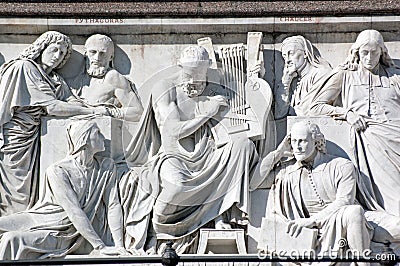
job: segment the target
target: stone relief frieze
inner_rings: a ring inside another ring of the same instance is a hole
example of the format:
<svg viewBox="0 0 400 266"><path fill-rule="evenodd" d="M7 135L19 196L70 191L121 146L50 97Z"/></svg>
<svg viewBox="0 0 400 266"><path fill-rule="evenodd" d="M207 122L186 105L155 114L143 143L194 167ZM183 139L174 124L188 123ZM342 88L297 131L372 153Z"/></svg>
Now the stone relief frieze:
<svg viewBox="0 0 400 266"><path fill-rule="evenodd" d="M68 36L57 31L47 31L21 50L16 58L5 60L0 70L0 260L59 258L78 254L88 256L143 256L161 254L170 240L177 253L273 253L279 250L311 250L321 256L366 251L380 252L389 241L395 253L400 254L400 202L397 192L400 188L400 132L398 123L400 106L400 71L379 31L370 29L359 32L355 39L346 39L348 51L341 46L343 57L333 63L329 51L310 34L288 33L279 45L270 40L267 32L248 32L246 38L200 37L180 45L172 43L167 49L156 45L137 50L129 38L93 33L70 37L80 43L76 46ZM124 52L124 59L141 79L137 81L117 58ZM155 60L157 56L170 59L167 63ZM141 60L130 60L138 54Z"/></svg>

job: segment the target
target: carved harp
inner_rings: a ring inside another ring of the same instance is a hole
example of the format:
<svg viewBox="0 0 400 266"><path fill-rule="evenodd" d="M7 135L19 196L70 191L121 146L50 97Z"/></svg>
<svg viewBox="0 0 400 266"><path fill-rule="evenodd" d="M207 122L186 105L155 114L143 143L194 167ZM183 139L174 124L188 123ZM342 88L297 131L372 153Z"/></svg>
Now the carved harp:
<svg viewBox="0 0 400 266"><path fill-rule="evenodd" d="M211 38L207 37L198 39L198 45L203 46L208 52L212 61L211 68L220 73L222 86L229 103L229 110L222 114L217 125L213 129L213 133L217 145L222 145L226 143L231 139L241 135L253 140L263 139L267 130L266 125L272 102L272 91L267 82L259 77L261 71L253 71L257 65L263 65L262 32L248 32L247 45L242 44L220 45L214 50Z"/></svg>

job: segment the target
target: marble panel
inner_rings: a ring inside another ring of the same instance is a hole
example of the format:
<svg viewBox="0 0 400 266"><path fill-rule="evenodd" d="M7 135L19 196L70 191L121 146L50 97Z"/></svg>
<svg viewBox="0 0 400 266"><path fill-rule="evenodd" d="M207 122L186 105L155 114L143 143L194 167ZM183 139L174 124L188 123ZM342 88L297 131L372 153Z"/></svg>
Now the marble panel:
<svg viewBox="0 0 400 266"><path fill-rule="evenodd" d="M247 253L253 256L272 243L278 243L275 249L313 250L319 254L331 249L337 252L372 248L379 253L388 240L398 254L400 241L399 160L400 58L400 16L342 16L318 17L305 15L280 17L192 18L0 18L0 127L0 259L87 258L161 255L171 241L178 254L193 254L197 252L200 230L217 230L222 236L213 243L213 249L227 251L234 243L231 232L244 232ZM271 211L283 219L281 225L270 219ZM213 265L209 263L182 263L178 265ZM10 251L12 245L19 245L21 252ZM241 265L233 260L225 265Z"/></svg>

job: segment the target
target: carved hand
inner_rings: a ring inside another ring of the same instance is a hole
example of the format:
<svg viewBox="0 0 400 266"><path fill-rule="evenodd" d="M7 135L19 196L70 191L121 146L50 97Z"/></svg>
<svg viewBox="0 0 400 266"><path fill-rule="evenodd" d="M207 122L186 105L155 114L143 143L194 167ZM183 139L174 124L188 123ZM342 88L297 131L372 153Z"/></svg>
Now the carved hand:
<svg viewBox="0 0 400 266"><path fill-rule="evenodd" d="M290 135L287 135L282 141L279 145L276 150L282 159L282 157L289 157L293 156L293 154L290 142Z"/></svg>
<svg viewBox="0 0 400 266"><path fill-rule="evenodd" d="M124 118L123 111L122 109L115 107L108 107L107 111L109 112L109 115L115 118L122 119Z"/></svg>
<svg viewBox="0 0 400 266"><path fill-rule="evenodd" d="M368 126L366 120L360 115L352 111L349 111L346 116L346 119L349 124L357 131L365 131Z"/></svg>
<svg viewBox="0 0 400 266"><path fill-rule="evenodd" d="M282 82L285 88L289 88L290 85L292 81L296 76L297 78L297 74L296 70L294 66L285 66L283 71Z"/></svg>
<svg viewBox="0 0 400 266"><path fill-rule="evenodd" d="M218 112L220 107L223 106L228 106L227 100L224 96L218 95L214 96L211 96L207 98L210 100L209 113L209 115L212 116L216 115Z"/></svg>
<svg viewBox="0 0 400 266"><path fill-rule="evenodd" d="M111 115L110 113L105 106L99 106L92 108L93 114L98 115L110 116Z"/></svg>
<svg viewBox="0 0 400 266"><path fill-rule="evenodd" d="M130 255L130 254L126 249L122 247L108 246L103 246L99 251L100 254L105 255L124 255Z"/></svg>
<svg viewBox="0 0 400 266"><path fill-rule="evenodd" d="M313 218L300 218L291 221L288 223L287 230L286 232L290 235L294 237L297 237L300 233L303 227L304 228L312 228L317 225Z"/></svg>
<svg viewBox="0 0 400 266"><path fill-rule="evenodd" d="M251 67L249 71L252 77L258 77L259 74L261 78L262 77L265 75L265 70L263 62L260 60L259 59L255 65Z"/></svg>

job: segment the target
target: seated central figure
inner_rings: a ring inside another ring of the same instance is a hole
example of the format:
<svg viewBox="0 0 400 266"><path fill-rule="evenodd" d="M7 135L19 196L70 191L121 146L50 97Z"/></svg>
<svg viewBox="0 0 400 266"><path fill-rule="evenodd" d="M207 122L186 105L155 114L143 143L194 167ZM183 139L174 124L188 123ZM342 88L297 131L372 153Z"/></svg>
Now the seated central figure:
<svg viewBox="0 0 400 266"><path fill-rule="evenodd" d="M209 223L219 229L231 228L231 224L242 224L247 222L249 172L254 164L255 150L253 143L246 138L238 138L221 146L215 144L212 129L217 122L213 117L228 104L224 96L216 95L219 85L207 82L207 72L210 65L209 55L202 46L189 46L182 52L179 62L179 72L169 78L159 81L153 88L150 102L142 121L142 132L131 142L135 144L135 149L129 153L133 162L142 156L138 150L147 143L143 138L158 135L160 146L156 154L145 165L138 168L138 187L131 204L125 206L128 241L127 246L132 249L140 249L157 248L155 238L158 243L158 251L162 250L164 245L159 244L170 238L179 253L194 252L196 236L199 228ZM125 178L131 179L136 174L133 169ZM153 146L157 142L152 139Z"/></svg>

